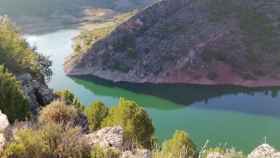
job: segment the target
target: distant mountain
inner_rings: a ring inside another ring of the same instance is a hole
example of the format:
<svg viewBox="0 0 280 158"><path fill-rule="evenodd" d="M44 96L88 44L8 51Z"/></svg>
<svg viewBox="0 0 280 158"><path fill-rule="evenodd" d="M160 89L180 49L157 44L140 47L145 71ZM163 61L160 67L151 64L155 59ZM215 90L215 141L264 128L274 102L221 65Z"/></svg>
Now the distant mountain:
<svg viewBox="0 0 280 158"><path fill-rule="evenodd" d="M280 0L216 0L164 0L139 13L127 21L117 27L110 35L94 43L88 51L66 61L65 70L68 75L91 75L110 80L115 81L162 83L184 83L207 84L224 84L250 86L265 86L280 85Z"/></svg>
<svg viewBox="0 0 280 158"><path fill-rule="evenodd" d="M84 10L90 8L96 8L111 9L118 12L125 12L132 9L144 7L155 0L0 0L0 15L7 15L21 27L26 32L38 32L33 29L39 29L38 33L44 28L61 27L63 28L72 24L76 24L80 22L84 15Z"/></svg>
<svg viewBox="0 0 280 158"><path fill-rule="evenodd" d="M21 15L30 16L47 16L51 15L55 12L59 13L78 14L73 11L79 11L85 8L95 7L102 8L108 8L118 10L126 9L130 9L134 7L137 7L148 3L152 0L24 0L18 1L20 0L1 0L0 3L0 14L7 14L11 16L23 16Z"/></svg>

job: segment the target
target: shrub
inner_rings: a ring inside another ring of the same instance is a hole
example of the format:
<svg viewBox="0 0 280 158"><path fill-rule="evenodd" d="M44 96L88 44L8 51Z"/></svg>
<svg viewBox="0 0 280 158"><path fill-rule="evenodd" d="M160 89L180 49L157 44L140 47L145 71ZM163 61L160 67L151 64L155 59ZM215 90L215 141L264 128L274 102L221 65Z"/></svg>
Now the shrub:
<svg viewBox="0 0 280 158"><path fill-rule="evenodd" d="M82 104L79 99L79 98L76 97L71 91L67 90L62 90L64 91L60 91L56 92L56 97L61 101L65 102L65 104L70 105L74 105L78 110L83 111L84 109L84 105L82 105Z"/></svg>
<svg viewBox="0 0 280 158"><path fill-rule="evenodd" d="M192 141L189 137L186 132L182 131L176 131L172 138L168 140L163 143L162 149L159 153L160 156L158 157L165 158L187 158L192 158L196 157L197 153L196 152L195 146Z"/></svg>
<svg viewBox="0 0 280 158"><path fill-rule="evenodd" d="M42 109L40 112L39 118L39 122L43 124L48 123L64 124L65 125L70 124L74 125L75 121L78 117L79 115L77 109L73 106L68 106L64 104L66 103L59 101L55 101L50 104Z"/></svg>
<svg viewBox="0 0 280 158"><path fill-rule="evenodd" d="M93 131L97 130L101 128L101 123L108 114L108 108L101 102L93 102L92 105L86 108L85 111L89 124L89 127L91 131Z"/></svg>
<svg viewBox="0 0 280 158"><path fill-rule="evenodd" d="M120 152L111 148L105 149L98 146L97 146L93 148L91 152L91 158L119 158L121 154Z"/></svg>
<svg viewBox="0 0 280 158"><path fill-rule="evenodd" d="M133 48L127 48L127 50L129 57L135 57L136 55L137 54L135 49Z"/></svg>
<svg viewBox="0 0 280 158"><path fill-rule="evenodd" d="M25 119L28 115L29 110L29 106L28 102L23 93L20 83L16 80L15 76L7 71L7 69L0 65L0 109L1 109L3 113L7 115L10 122L14 122L16 119L21 120Z"/></svg>
<svg viewBox="0 0 280 158"><path fill-rule="evenodd" d="M76 127L66 126L65 126L61 124L57 124L49 123L40 128L40 132L42 133L43 139L47 144L51 153L53 158L61 157L62 158L89 158L90 156L90 148L83 139L81 139L82 136L81 129Z"/></svg>
<svg viewBox="0 0 280 158"><path fill-rule="evenodd" d="M152 141L152 137L154 133L154 128L152 122L147 113L144 109L138 106L135 102L121 98L118 105L110 110L108 115L102 123L102 127L111 126L117 126L117 125L121 126L124 130L124 138L126 145L135 144L135 145L139 145L146 148L150 148L151 146Z"/></svg>
<svg viewBox="0 0 280 158"><path fill-rule="evenodd" d="M50 152L49 148L44 140L43 141L42 133L39 133L41 132L30 129L20 129L16 134L14 140L9 144L7 146L3 152L3 157L8 158L46 158L50 156Z"/></svg>
<svg viewBox="0 0 280 158"><path fill-rule="evenodd" d="M111 69L125 73L128 73L130 70L130 68L128 67L129 66L123 63L118 62L114 62L110 67Z"/></svg>
<svg viewBox="0 0 280 158"><path fill-rule="evenodd" d="M36 129L20 129L16 134L13 140L8 144L3 153L4 153L2 157L7 158L59 158L57 157L64 158L90 158L90 148L80 139L81 135L79 128L73 128L68 126L66 127L62 125L50 123Z"/></svg>

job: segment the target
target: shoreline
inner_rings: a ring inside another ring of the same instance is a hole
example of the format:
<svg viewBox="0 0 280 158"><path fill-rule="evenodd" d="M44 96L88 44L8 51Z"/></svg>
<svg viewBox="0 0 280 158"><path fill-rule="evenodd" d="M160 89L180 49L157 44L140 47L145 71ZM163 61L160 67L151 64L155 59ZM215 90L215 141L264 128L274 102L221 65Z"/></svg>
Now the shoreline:
<svg viewBox="0 0 280 158"><path fill-rule="evenodd" d="M90 76L98 78L102 80L108 81L114 83L121 83L142 84L156 84L154 85L161 84L171 85L176 84L189 85L210 86L230 86L244 88L275 88L280 87L280 80L265 79L255 80L241 80L232 82L228 81L225 81L221 82L207 79L195 80L184 80L186 81L180 80L175 80L171 81L171 80L160 79L156 79L152 80L146 79L134 80L131 78L129 78L133 80L126 79L121 79L121 77L113 79L110 77L105 75L109 73L103 73L99 72L95 74L91 73L84 72L86 73L79 73L67 72L67 70L63 70L67 76L73 77L86 76ZM114 74L116 73L111 72Z"/></svg>

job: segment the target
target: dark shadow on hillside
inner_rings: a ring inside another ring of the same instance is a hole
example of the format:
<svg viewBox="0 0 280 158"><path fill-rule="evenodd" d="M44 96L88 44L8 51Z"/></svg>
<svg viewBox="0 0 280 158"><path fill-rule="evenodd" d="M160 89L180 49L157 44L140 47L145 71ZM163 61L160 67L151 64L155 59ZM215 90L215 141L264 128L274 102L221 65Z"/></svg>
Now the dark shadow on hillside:
<svg viewBox="0 0 280 158"><path fill-rule="evenodd" d="M121 83L115 83L105 80L90 76L82 76L73 78L75 82L79 84L83 84L83 82L78 82L83 80L89 82L93 84L102 85L106 87L112 88L116 87L128 90L138 94L150 95L164 99L180 105L188 106L192 105L196 108L203 108L216 110L235 111L241 112L243 113L258 114L262 115L280 117L280 106L273 105L268 102L274 98L278 97L279 87L257 88L250 88L231 86L213 86L197 85L175 84L143 84ZM264 96L270 100L264 105L260 103L255 95L259 95ZM101 95L109 95L97 89L89 89L95 93ZM221 99L225 96L233 96L233 98L225 100ZM244 97L249 97L249 104L245 101L243 102ZM233 103L237 100L235 99L240 100L241 104ZM109 94L110 96L114 95L117 96L120 94Z"/></svg>

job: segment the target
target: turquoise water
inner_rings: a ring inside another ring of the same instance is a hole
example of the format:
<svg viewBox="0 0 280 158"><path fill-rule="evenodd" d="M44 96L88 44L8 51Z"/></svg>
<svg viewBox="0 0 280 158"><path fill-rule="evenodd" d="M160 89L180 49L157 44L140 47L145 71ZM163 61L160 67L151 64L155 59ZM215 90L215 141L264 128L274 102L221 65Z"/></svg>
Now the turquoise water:
<svg viewBox="0 0 280 158"><path fill-rule="evenodd" d="M83 103L87 105L96 100L104 101L109 107L117 104L119 97L123 97L134 100L146 109L150 115L156 128L156 135L161 141L171 136L176 129L185 130L190 134L196 144L200 146L208 139L211 145L222 145L226 144L243 150L247 152L251 150L257 145L264 142L264 138L267 137L267 142L280 149L280 97L278 93L279 88L254 89L250 89L231 87L216 87L188 85L153 85L149 84L141 85L123 83L121 84L114 84L110 82L91 77L70 78L65 75L63 71L63 62L65 57L71 53L72 38L79 33L75 30L64 30L60 31L41 35L24 36L31 45L36 45L39 51L48 56L53 62L53 68L54 74L51 81L47 84L55 90L69 89L74 92L80 98Z"/></svg>

